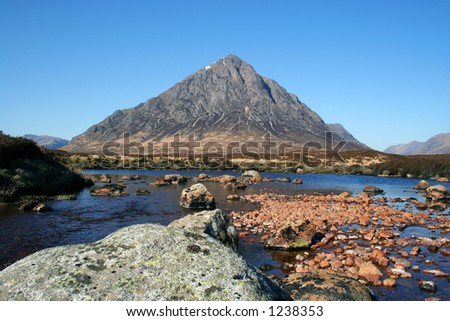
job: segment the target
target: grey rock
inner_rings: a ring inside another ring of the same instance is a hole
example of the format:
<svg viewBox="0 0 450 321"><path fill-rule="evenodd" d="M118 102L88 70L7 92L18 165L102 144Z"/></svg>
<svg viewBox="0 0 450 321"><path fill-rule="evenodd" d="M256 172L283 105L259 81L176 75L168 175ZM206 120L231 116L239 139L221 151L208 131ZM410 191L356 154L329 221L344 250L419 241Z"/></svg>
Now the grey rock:
<svg viewBox="0 0 450 321"><path fill-rule="evenodd" d="M162 300L290 300L289 296L274 283L255 268L250 266L235 252L209 236L188 231L149 224L142 224L124 228L97 242L92 243L49 248L31 255L17 262L0 272L0 300Z"/></svg>
<svg viewBox="0 0 450 321"><path fill-rule="evenodd" d="M228 217L223 214L221 210L217 209L212 211L204 211L197 213L188 215L184 217L174 221L169 224L169 227L182 228L197 233L205 233L216 239L235 250L237 250L238 242L239 241L238 234L234 226L230 224Z"/></svg>
<svg viewBox="0 0 450 321"><path fill-rule="evenodd" d="M254 170L247 170L249 171L245 171L242 175L242 177L246 178L247 177L252 179L256 181L258 181L262 179L262 177L258 171Z"/></svg>
<svg viewBox="0 0 450 321"><path fill-rule="evenodd" d="M442 193L445 195L447 195L449 191L448 190L445 186L441 185L435 185L428 187L426 190L427 193L437 192Z"/></svg>
<svg viewBox="0 0 450 321"><path fill-rule="evenodd" d="M435 292L439 289L434 281L427 281L421 280L423 281L419 281L418 285L420 290L424 291L422 292L433 293Z"/></svg>
<svg viewBox="0 0 450 321"><path fill-rule="evenodd" d="M180 197L180 205L185 208L194 209L215 209L215 200L213 196L202 183L197 183L183 190Z"/></svg>
<svg viewBox="0 0 450 321"><path fill-rule="evenodd" d="M374 300L374 296L370 289L360 283L356 280L350 278L336 273L331 273L324 270L319 270L315 272L295 273L289 275L280 281L280 285L286 292L290 293L292 298L296 301L370 301Z"/></svg>

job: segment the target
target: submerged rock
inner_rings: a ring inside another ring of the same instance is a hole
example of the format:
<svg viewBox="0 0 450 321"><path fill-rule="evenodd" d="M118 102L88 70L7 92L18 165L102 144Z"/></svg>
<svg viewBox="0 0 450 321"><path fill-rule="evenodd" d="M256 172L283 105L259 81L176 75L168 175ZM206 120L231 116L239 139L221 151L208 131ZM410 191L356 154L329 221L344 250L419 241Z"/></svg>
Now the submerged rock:
<svg viewBox="0 0 450 321"><path fill-rule="evenodd" d="M303 184L303 180L301 178L297 178L295 179L294 179L292 183L295 184Z"/></svg>
<svg viewBox="0 0 450 321"><path fill-rule="evenodd" d="M180 199L180 205L185 208L194 209L215 209L215 201L213 196L207 189L203 184L197 183L188 188L184 189L181 194Z"/></svg>
<svg viewBox="0 0 450 321"><path fill-rule="evenodd" d="M419 281L418 285L420 289L421 290L428 293L433 293L437 291L438 289L436 283L432 281L427 281L421 280L423 281Z"/></svg>
<svg viewBox="0 0 450 321"><path fill-rule="evenodd" d="M197 233L205 233L236 250L238 245L238 234L234 226L230 224L228 218L223 214L221 210L217 209L212 211L204 211L183 217L170 223L168 227L182 228Z"/></svg>
<svg viewBox="0 0 450 321"><path fill-rule="evenodd" d="M223 175L218 178L219 182L223 183L224 184L230 183L232 182L236 182L237 178L235 176L224 174L226 175Z"/></svg>
<svg viewBox="0 0 450 321"><path fill-rule="evenodd" d="M319 270L315 272L295 273L291 274L280 281L280 285L285 291L289 293L294 300L299 301L370 301L374 300L374 295L369 289L360 283L358 281L342 275L328 272L324 270Z"/></svg>
<svg viewBox="0 0 450 321"><path fill-rule="evenodd" d="M187 178L179 174L169 174L164 176L164 181L170 182L172 184L182 184L187 182Z"/></svg>
<svg viewBox="0 0 450 321"><path fill-rule="evenodd" d="M111 177L104 175L106 174L101 174L103 175L100 175L99 180L99 182L104 183L111 183L112 179L111 181Z"/></svg>
<svg viewBox="0 0 450 321"><path fill-rule="evenodd" d="M136 191L136 195L147 195L152 193L148 190L144 189L137 189Z"/></svg>
<svg viewBox="0 0 450 321"><path fill-rule="evenodd" d="M122 196L127 195L129 194L124 191L125 187L125 186L117 184L105 184L107 185L91 187L93 188L90 189L90 194L94 196Z"/></svg>
<svg viewBox="0 0 450 321"><path fill-rule="evenodd" d="M365 185L367 186L364 186L363 191L364 192L372 194L379 194L384 192L383 190L377 187L369 185Z"/></svg>
<svg viewBox="0 0 450 321"><path fill-rule="evenodd" d="M249 265L235 252L208 236L180 229L170 228L149 224L142 224L124 228L97 242L92 243L49 248L31 255L17 262L0 272L0 300L174 300L249 300L290 300L289 296L272 281L255 268Z"/></svg>

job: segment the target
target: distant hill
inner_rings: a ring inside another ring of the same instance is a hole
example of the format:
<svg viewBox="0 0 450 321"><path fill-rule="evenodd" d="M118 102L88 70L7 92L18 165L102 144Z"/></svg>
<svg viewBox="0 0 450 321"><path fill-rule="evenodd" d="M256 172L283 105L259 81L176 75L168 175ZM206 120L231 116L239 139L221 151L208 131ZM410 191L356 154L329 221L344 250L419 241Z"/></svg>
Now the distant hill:
<svg viewBox="0 0 450 321"><path fill-rule="evenodd" d="M340 124L338 123L328 123L327 125L330 130L336 135L345 140L356 144L362 146L366 149L372 149L358 140Z"/></svg>
<svg viewBox="0 0 450 321"><path fill-rule="evenodd" d="M101 122L92 126L84 133L74 138L62 149L72 152L99 152L106 142L119 142L125 133L130 133L130 141L137 141L141 143L171 141L176 133L185 136L195 133L198 141L225 143L247 141L259 142L269 132L276 141L292 141L296 147L309 142L324 142L324 137L328 127L320 116L299 100L297 96L288 92L275 81L258 74L252 66L234 55L230 55L197 71L158 96L129 109L118 110ZM346 149L365 149L360 143L351 142L346 145Z"/></svg>
<svg viewBox="0 0 450 321"><path fill-rule="evenodd" d="M70 141L61 138L49 136L47 135L36 135L28 134L23 136L25 138L30 139L37 143L38 145L43 146L49 149L58 149L68 144L69 142Z"/></svg>
<svg viewBox="0 0 450 321"><path fill-rule="evenodd" d="M443 154L450 154L450 133L442 133L434 136L425 142L412 141L412 142L405 144L394 145L387 148L384 152L393 154L406 155L420 155Z"/></svg>

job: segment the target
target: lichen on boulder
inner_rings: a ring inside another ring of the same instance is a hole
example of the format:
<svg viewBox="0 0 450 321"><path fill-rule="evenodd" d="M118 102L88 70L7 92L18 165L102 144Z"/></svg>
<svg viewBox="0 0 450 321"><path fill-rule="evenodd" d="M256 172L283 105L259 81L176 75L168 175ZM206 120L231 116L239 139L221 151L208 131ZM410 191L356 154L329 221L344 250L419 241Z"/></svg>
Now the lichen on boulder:
<svg viewBox="0 0 450 321"><path fill-rule="evenodd" d="M234 226L230 224L228 218L223 214L221 210L217 209L212 211L204 211L197 213L188 215L184 217L174 221L169 224L169 227L182 228L197 233L205 233L216 239L235 250L237 250L238 242L238 234Z"/></svg>
<svg viewBox="0 0 450 321"><path fill-rule="evenodd" d="M13 264L0 272L0 300L192 300L290 300L289 296L272 281L255 268L249 265L234 251L207 235L184 230L149 224L141 224L124 228L99 241L92 243L49 248L33 254Z"/></svg>

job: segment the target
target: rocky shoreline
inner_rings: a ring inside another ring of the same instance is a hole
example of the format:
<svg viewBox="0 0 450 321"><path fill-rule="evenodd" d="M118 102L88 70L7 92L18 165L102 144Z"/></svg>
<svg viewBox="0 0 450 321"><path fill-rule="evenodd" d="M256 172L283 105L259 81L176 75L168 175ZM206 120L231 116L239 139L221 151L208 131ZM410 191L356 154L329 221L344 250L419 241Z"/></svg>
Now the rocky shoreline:
<svg viewBox="0 0 450 321"><path fill-rule="evenodd" d="M427 292L436 292L435 287L427 288L420 276L424 274L432 275L437 278L449 278L449 271L444 271L439 268L439 262L426 256L424 252L439 253L445 257L450 256L450 240L442 236L430 238L401 236L401 231L411 226L422 227L432 231L439 231L443 234L450 232L450 220L445 214L441 215L432 208L436 204L425 203L412 199L387 199L383 197L372 197L364 192L356 196L345 192L339 195L280 195L271 193L244 196L241 200L258 204L261 209L244 213L233 212L230 216L234 225L238 230L242 239L256 234L267 249L303 251L295 257L295 261L285 266L290 274L316 272L324 270L345 275L366 285L390 287L395 287L399 278L406 279L416 283L419 288ZM412 265L411 261L425 263L429 267L422 270L416 265ZM395 209L394 204L403 204L405 209ZM412 271L419 274L418 280L412 278ZM413 206L419 210L413 213L407 209ZM431 279L426 285L434 283ZM420 210L428 209L427 213Z"/></svg>

